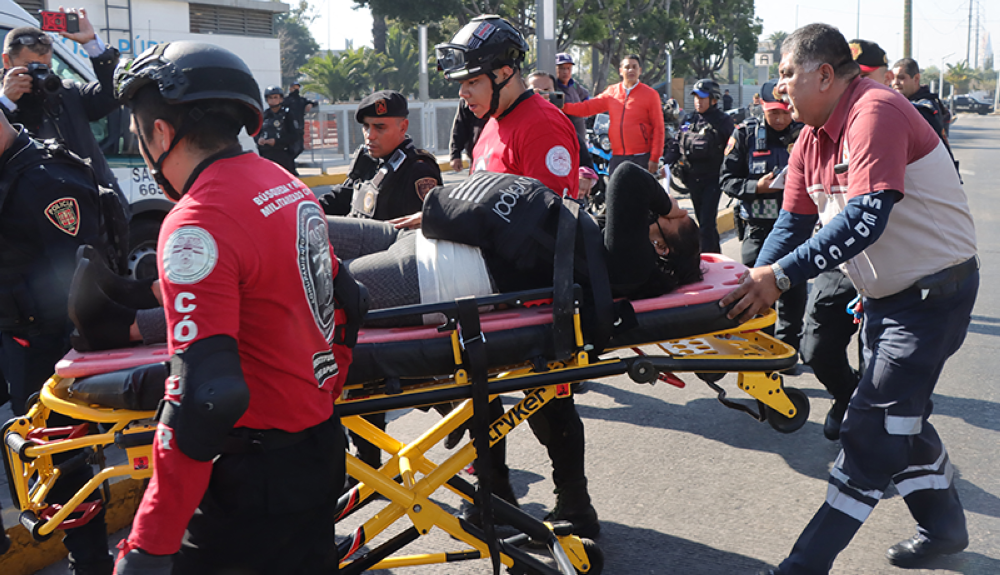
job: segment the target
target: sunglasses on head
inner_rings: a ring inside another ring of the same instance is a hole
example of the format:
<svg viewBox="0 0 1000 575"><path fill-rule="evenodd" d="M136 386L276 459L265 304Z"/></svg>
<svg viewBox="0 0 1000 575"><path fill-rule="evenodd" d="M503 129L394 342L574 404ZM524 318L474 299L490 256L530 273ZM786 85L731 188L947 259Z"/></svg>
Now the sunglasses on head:
<svg viewBox="0 0 1000 575"><path fill-rule="evenodd" d="M45 45L47 46L53 44L53 38L45 33L37 35L26 35L20 36L12 40L9 44L21 44L25 46L31 46L37 44Z"/></svg>

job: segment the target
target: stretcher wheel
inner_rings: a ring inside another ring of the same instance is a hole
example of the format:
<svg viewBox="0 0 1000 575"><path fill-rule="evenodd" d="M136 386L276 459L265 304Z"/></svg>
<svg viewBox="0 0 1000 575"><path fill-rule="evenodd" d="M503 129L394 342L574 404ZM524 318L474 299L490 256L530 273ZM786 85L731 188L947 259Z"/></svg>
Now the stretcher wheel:
<svg viewBox="0 0 1000 575"><path fill-rule="evenodd" d="M604 555L602 550L592 539L582 538L580 540L584 548L590 568L585 572L577 570L578 574L595 575L601 575L604 565Z"/></svg>
<svg viewBox="0 0 1000 575"><path fill-rule="evenodd" d="M808 419L810 411L810 406L808 398L801 390L794 388L784 388L786 395L795 407L797 412L794 417L789 418L785 415L765 406L767 422L777 431L783 433L791 433L796 431L802 427Z"/></svg>

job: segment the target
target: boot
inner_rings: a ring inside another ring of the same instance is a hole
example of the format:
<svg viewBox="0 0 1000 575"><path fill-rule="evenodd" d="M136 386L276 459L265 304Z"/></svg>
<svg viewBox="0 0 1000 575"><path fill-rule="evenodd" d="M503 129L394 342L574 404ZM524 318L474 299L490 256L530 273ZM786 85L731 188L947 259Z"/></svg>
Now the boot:
<svg viewBox="0 0 1000 575"><path fill-rule="evenodd" d="M153 293L151 288L156 278L151 278L143 280L133 280L117 275L107 267L104 260L91 245L82 245L77 252L77 261L88 260L90 264L84 273L88 276L85 280L96 282L100 289L106 293L111 300L125 307L133 309L152 309L162 306Z"/></svg>
<svg viewBox="0 0 1000 575"><path fill-rule="evenodd" d="M109 554L106 559L99 560L94 562L82 563L77 563L71 560L70 563L70 572L74 575L113 575L114 569L114 558Z"/></svg>
<svg viewBox="0 0 1000 575"><path fill-rule="evenodd" d="M494 478L492 487L494 495L502 499L516 508L520 508L518 501L509 480L509 473L498 472ZM467 521L478 527L482 527L481 511L477 506L467 501L463 500L460 512L461 516Z"/></svg>
<svg viewBox="0 0 1000 575"><path fill-rule="evenodd" d="M564 521L573 524L573 533L579 536L594 539L600 534L600 525L596 511L591 503L591 499L587 490L587 480L582 480L558 487L554 491L557 497L556 505L550 513L545 516L545 521L552 522Z"/></svg>
<svg viewBox="0 0 1000 575"><path fill-rule="evenodd" d="M74 349L81 352L94 351L127 347L130 343L130 328L135 319L136 311L120 305L111 300L100 288L89 272L93 262L85 258L79 261L71 284L68 305L68 315L76 328L71 336L71 342Z"/></svg>
<svg viewBox="0 0 1000 575"><path fill-rule="evenodd" d="M828 413L824 422L823 429L824 436L831 441L836 441L839 439L841 426L848 406L849 400L839 401L835 401Z"/></svg>

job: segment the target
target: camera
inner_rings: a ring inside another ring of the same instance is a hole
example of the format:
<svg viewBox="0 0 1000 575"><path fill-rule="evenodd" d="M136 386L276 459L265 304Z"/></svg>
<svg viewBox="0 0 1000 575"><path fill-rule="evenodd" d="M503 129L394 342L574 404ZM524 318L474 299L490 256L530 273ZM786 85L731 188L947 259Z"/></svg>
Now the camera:
<svg viewBox="0 0 1000 575"><path fill-rule="evenodd" d="M50 70L47 65L35 62L27 65L28 74L32 76L32 90L35 95L44 97L49 94L54 94L60 91L62 84L61 78Z"/></svg>

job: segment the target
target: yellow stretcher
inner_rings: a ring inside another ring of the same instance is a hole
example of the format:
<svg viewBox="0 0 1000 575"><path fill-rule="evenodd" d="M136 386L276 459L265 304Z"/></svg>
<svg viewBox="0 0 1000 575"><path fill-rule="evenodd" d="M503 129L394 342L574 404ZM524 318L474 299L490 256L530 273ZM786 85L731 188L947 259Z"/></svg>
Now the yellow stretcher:
<svg viewBox="0 0 1000 575"><path fill-rule="evenodd" d="M662 380L684 387L672 373L695 372L713 388L724 404L747 412L782 432L793 432L805 423L810 408L806 396L796 389L784 389L779 371L796 364L796 351L759 330L774 323L774 312L741 325L730 325L716 303L744 268L721 257L707 260L706 285L687 287L688 293L672 294L673 304L633 302L639 326L612 338L602 354L595 354L585 340L578 311L573 314L570 351L559 360L523 354L525 349L553 350L551 323L538 318L553 314L546 306L520 307L514 312L479 313L472 323L449 312L449 305L422 306L418 312L443 312L448 319L441 328L366 329L361 334L349 380L337 405L343 424L389 454L389 460L376 470L348 453L345 469L359 483L339 499L338 522L364 506L382 506L339 544L342 573L495 557L513 572L549 575L600 574L604 561L596 543L570 534L571 525L543 523L493 496L494 519L514 527L519 533L504 539L486 537L483 530L449 513L434 497L443 488L473 502L476 489L459 475L477 456L471 440L440 461L432 461L427 452L471 419L476 401L514 392L524 392L519 402L488 427L488 442L494 444L552 399L572 394L570 383L623 374L642 384ZM85 523L102 502L83 502L105 482L117 477L150 478L155 411L90 405L73 398L75 388L86 384L88 375L166 360L164 349L139 348L83 355L71 352L47 383L26 416L13 419L3 427L3 455L14 500L21 510L21 523L38 539L48 538L55 530ZM467 400L415 440L405 444L362 419L363 414ZM73 465L97 465L101 470L64 505L49 504L46 499L52 487ZM437 528L457 540L458 549L430 554L401 554L406 545ZM737 386L756 400L756 406L730 401L716 380L729 371L738 373ZM473 310L484 304L522 306L537 294L516 294L473 300ZM659 333L691 331L691 321L716 328L684 337L644 341L650 324ZM112 445L125 450L126 462L113 466L103 465L103 451ZM548 548L552 562L546 563L521 548L528 540ZM47 427L54 412L83 422L63 429ZM478 345L490 362L484 370L472 350ZM76 456L54 465L53 455L79 450ZM408 355L400 346L417 340L421 349ZM397 377L391 371L413 368L414 377ZM448 366L445 370L439 356L445 353Z"/></svg>

